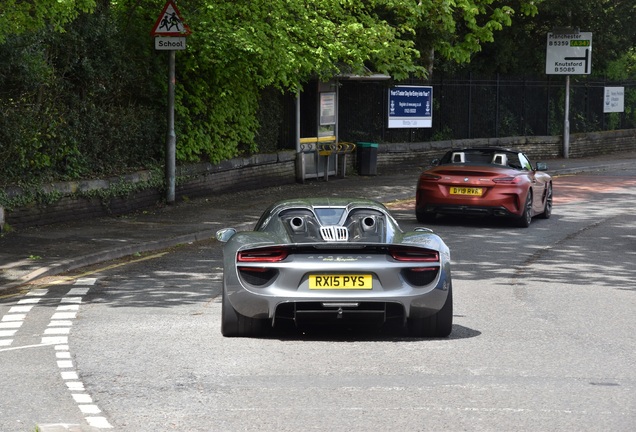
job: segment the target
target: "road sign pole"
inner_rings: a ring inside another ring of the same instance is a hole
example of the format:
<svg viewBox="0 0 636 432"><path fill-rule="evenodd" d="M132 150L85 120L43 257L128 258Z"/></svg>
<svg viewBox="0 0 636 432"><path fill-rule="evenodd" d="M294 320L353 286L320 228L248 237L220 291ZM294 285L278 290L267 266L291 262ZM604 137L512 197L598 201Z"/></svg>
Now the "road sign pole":
<svg viewBox="0 0 636 432"><path fill-rule="evenodd" d="M567 75L566 78L565 101L564 120L563 143L563 157L567 159L569 156L570 127L569 118L570 92L570 75Z"/></svg>
<svg viewBox="0 0 636 432"><path fill-rule="evenodd" d="M176 144L176 136L174 128L174 112L175 90L175 50L169 50L169 71L168 94L168 130L166 140L165 170L166 190L166 202L169 204L174 204L175 198Z"/></svg>
<svg viewBox="0 0 636 432"><path fill-rule="evenodd" d="M186 50L186 37L191 34L191 30L183 20L179 11L173 0L168 0L159 15L151 32L154 38L155 50L169 50L168 108L167 117L168 129L166 139L165 170L166 200L167 204L174 204L175 200L176 154L176 137L174 126L175 84L176 80L175 75L175 50Z"/></svg>
<svg viewBox="0 0 636 432"><path fill-rule="evenodd" d="M563 133L563 157L568 159L569 155L570 135L569 112L570 84L570 74L591 74L592 32L581 32L577 29L567 28L561 28L547 34L546 57L546 74L551 74L566 75L565 105L565 109Z"/></svg>

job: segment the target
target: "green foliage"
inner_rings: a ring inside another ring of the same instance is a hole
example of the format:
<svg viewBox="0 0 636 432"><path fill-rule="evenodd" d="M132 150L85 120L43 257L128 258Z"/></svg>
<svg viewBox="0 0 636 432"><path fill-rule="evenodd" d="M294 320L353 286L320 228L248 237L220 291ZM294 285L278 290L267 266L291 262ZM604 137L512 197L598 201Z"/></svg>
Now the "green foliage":
<svg viewBox="0 0 636 432"><path fill-rule="evenodd" d="M607 77L612 80L636 79L636 47L631 47L628 51L624 52L618 59L608 62L607 73Z"/></svg>
<svg viewBox="0 0 636 432"><path fill-rule="evenodd" d="M192 13L188 15L184 7L181 12L194 33L188 38L188 51L176 57L179 67L177 115L179 119L177 157L184 162L205 158L215 162L242 154L259 151L256 136L263 137L258 115L261 91L271 88L294 92L312 77L331 78L343 68L354 73L365 73L367 67L382 73L391 73L397 78L404 78L412 74L424 75L424 69L413 64L418 55L412 40L414 19L418 16L418 8L413 2L380 0L369 1L305 0L271 1L267 0L189 2ZM378 16L390 10L394 19L391 24ZM273 117L263 120L278 121Z"/></svg>
<svg viewBox="0 0 636 432"><path fill-rule="evenodd" d="M472 58L470 68L486 74L532 75L545 73L546 36L557 28L569 28L593 33L592 75L602 77L609 74L616 76L616 65L612 66L615 61L621 58L636 45L636 3L632 1L598 0L543 0L536 3L537 14L523 13L515 16L514 25L504 28L492 43L482 45L483 50ZM520 9L518 0L511 2L504 2L516 10Z"/></svg>
<svg viewBox="0 0 636 432"><path fill-rule="evenodd" d="M37 0L33 1L13 0L3 0L0 4L0 45L10 36L36 31L40 30L47 26L58 32L64 31L66 25L74 20L80 12L89 12L95 9L96 0Z"/></svg>
<svg viewBox="0 0 636 432"><path fill-rule="evenodd" d="M259 105L257 112L257 119L259 126L255 139L256 146L261 153L270 153L275 152L280 149L278 141L281 133L280 126L284 115L283 108L283 96L273 88L268 88L261 91Z"/></svg>
<svg viewBox="0 0 636 432"><path fill-rule="evenodd" d="M15 196L10 198L6 192L0 190L0 206L9 211L13 210L15 208L24 207L36 204L41 206L45 206L53 203L59 200L62 196L61 192L54 191L50 191L44 188L43 184L32 180L18 183L16 186L20 187L21 192Z"/></svg>
<svg viewBox="0 0 636 432"><path fill-rule="evenodd" d="M193 32L187 42L187 50L176 53L176 109L177 159L182 162L204 161L217 162L244 154L277 150L283 98L296 93L305 83L318 78L326 80L340 73L366 74L369 70L390 75L395 81L426 77L434 64L442 71L452 71L469 62L482 72L523 73L543 70L546 32L556 26L573 25L594 33L594 70L602 70L612 77L633 77L636 63L633 48L636 22L633 2L601 0L421 0L177 0L179 9ZM1 185L30 179L40 182L117 174L154 165L163 158L166 128L167 52L153 50L150 33L164 0L3 0L0 4L0 155ZM515 127L513 115L503 119L511 131Z"/></svg>
<svg viewBox="0 0 636 432"><path fill-rule="evenodd" d="M146 28L122 27L120 17L108 10L98 14L81 16L68 26L65 34L45 30L12 37L0 47L0 164L3 174L0 184L17 183L25 179L74 179L105 175L141 168L160 159L162 148L160 142L163 131L158 126L165 122L165 108L155 102L162 89L154 76L155 61Z"/></svg>
<svg viewBox="0 0 636 432"><path fill-rule="evenodd" d="M531 0L504 1L488 0L466 0L457 2L435 1L421 2L422 16L417 27L417 45L419 50L424 53L434 53L437 63L449 60L456 63L467 63L471 61L472 56L481 51L484 44L495 41L495 34L512 25L514 17L534 17L537 13L537 6L542 0L535 1ZM433 60L430 56L424 60L430 69Z"/></svg>

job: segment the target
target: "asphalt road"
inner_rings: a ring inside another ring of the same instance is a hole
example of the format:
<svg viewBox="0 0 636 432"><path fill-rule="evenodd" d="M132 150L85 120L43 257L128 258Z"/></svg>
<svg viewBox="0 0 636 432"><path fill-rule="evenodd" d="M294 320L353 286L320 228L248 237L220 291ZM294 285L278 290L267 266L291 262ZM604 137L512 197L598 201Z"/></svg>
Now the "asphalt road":
<svg viewBox="0 0 636 432"><path fill-rule="evenodd" d="M636 304L636 210L636 172L626 170L619 173L564 177L555 179L555 206L551 220L535 219L529 229L514 228L498 221L444 218L431 226L450 245L453 262L455 322L451 337L443 340L413 339L396 332L296 333L284 332L267 339L224 339L220 334L221 249L215 241L199 243L144 257L135 257L76 272L72 278L46 279L33 295L2 302L0 310L35 304L21 301L41 297L36 307L24 312L27 316L11 350L0 349L4 390L0 399L0 431L29 431L38 423L44 431L113 429L120 431L207 431L322 430L336 431L403 430L632 431L636 425L636 325L633 315ZM405 230L417 226L410 201L392 204L393 211ZM43 338L67 334L69 343L42 346ZM56 318L56 313L76 313Z"/></svg>

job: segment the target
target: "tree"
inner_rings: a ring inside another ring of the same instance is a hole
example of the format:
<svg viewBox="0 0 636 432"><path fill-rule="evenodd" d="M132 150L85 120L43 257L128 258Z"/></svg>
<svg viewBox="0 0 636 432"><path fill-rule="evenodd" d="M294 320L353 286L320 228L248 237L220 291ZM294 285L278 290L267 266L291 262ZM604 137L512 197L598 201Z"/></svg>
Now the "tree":
<svg viewBox="0 0 636 432"><path fill-rule="evenodd" d="M493 0L438 1L386 0L252 0L226 1L193 0L180 2L179 6L193 32L188 41L189 47L179 61L179 115L183 119L178 156L184 160L195 160L205 155L215 162L238 154L239 144L251 143L258 127L255 114L260 90L271 86L284 91L296 92L311 77L329 79L344 69L360 75L369 70L390 75L396 80L427 76L430 62L419 57L422 47L438 51L442 57L459 62L469 61L471 54L479 50L482 43L491 40L496 31L509 24L515 11L507 6L493 6ZM530 15L536 11L533 0L519 0L519 9ZM248 151L257 151L252 145Z"/></svg>
<svg viewBox="0 0 636 432"><path fill-rule="evenodd" d="M214 162L259 151L255 138L260 126L258 121L259 97L265 89L294 94L311 78L329 79L343 71L362 74L370 70L392 76L396 80L427 76L431 66L429 53L436 52L436 58L465 63L518 15L532 16L537 0L515 0L514 6L500 0L174 0L192 31L187 50L177 53L177 158L182 161L208 160ZM165 101L161 95L166 85L165 52L152 50L150 31L165 0L1 0L0 11L0 61L0 127L0 135L1 171L27 175L57 171L74 178L90 171L104 173L116 161L141 164L157 154L151 147L166 125L156 119L164 115Z"/></svg>
<svg viewBox="0 0 636 432"><path fill-rule="evenodd" d="M424 59L424 63L431 71L434 63L438 65L446 63L452 68L454 64L466 64L470 62L474 55L480 52L483 46L494 41L496 33L512 27L513 19L530 19L537 14L537 5L544 0L532 0L500 1L492 0L438 1L420 2L422 10L422 17L417 26L417 46L419 51L428 54Z"/></svg>
<svg viewBox="0 0 636 432"><path fill-rule="evenodd" d="M636 45L636 3L632 0L545 0L538 5L538 13L536 17L521 15L515 25L502 30L500 35L493 43L484 45L483 51L472 58L470 68L474 71L481 71L487 74L497 72L507 74L544 74L545 68L546 36L556 28L570 28L593 33L592 75L601 76L606 75L611 64L627 55L629 50Z"/></svg>
<svg viewBox="0 0 636 432"><path fill-rule="evenodd" d="M31 1L17 0L3 0L0 4L0 44L4 43L7 37L11 35L16 35L36 31L48 26L57 31L63 31L66 25L74 20L80 12L89 12L93 11L96 5L96 0L35 0Z"/></svg>

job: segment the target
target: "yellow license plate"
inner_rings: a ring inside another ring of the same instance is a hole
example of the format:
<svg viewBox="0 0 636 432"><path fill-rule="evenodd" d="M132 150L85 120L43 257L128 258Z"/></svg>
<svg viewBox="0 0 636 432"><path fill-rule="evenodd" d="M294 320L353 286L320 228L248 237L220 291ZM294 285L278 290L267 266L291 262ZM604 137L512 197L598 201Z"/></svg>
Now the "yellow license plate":
<svg viewBox="0 0 636 432"><path fill-rule="evenodd" d="M316 290L368 290L372 289L372 275L368 274L325 274L321 275L309 275L309 289Z"/></svg>
<svg viewBox="0 0 636 432"><path fill-rule="evenodd" d="M482 194L482 188L466 187L451 187L450 190L450 194L456 195L460 195L481 196Z"/></svg>

